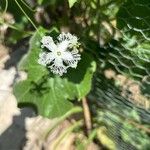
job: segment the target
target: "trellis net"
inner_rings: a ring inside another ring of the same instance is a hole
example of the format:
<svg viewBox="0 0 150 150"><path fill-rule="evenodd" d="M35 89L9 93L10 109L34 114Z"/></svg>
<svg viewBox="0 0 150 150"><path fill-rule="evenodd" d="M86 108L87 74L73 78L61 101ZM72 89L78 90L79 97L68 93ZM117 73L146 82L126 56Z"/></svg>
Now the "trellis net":
<svg viewBox="0 0 150 150"><path fill-rule="evenodd" d="M111 138L114 144L110 145L111 149L126 150L132 150L137 149L141 150L150 149L150 103L150 0L131 0L123 1L119 4L120 1L111 1L107 0L105 1L101 1L101 24L99 40L100 41L99 56L99 63L98 70L95 76L94 82L93 89L89 97L92 103L95 102L92 110L97 110L93 113L96 113L98 120L98 124L105 127L105 131L107 135ZM109 17L111 21L108 24L107 20L104 20L102 15ZM107 34L111 34L112 38L106 41ZM119 3L117 10L113 9L117 2ZM113 19L112 15L114 12L118 12L115 15L116 19ZM106 12L103 5L107 6Z"/></svg>

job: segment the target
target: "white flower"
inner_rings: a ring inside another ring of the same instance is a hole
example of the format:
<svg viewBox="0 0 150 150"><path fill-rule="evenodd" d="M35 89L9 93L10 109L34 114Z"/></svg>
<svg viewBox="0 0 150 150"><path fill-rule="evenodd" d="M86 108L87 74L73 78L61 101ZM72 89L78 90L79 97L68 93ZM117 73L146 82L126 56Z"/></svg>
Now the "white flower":
<svg viewBox="0 0 150 150"><path fill-rule="evenodd" d="M44 51L39 54L39 58L38 63L42 65L46 66L55 74L57 74L61 76L65 73L66 73L68 68L70 67L72 68L76 68L78 63L78 62L81 58L80 54L78 53L78 49L79 43L77 37L69 33L62 33L56 38L58 39L57 43L54 42L52 37L48 36L46 36L42 37L41 43L42 43L41 47L44 48L44 47L49 50L48 51Z"/></svg>

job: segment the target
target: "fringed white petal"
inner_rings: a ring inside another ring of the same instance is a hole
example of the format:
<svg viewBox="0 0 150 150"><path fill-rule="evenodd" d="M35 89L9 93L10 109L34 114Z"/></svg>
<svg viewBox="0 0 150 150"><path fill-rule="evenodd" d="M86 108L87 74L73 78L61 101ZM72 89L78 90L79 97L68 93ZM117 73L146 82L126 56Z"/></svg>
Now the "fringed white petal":
<svg viewBox="0 0 150 150"><path fill-rule="evenodd" d="M52 38L53 37L47 36L43 36L45 37L42 37L41 43L42 43L41 47L44 48L45 47L51 51L54 51L57 47L57 46L54 42Z"/></svg>
<svg viewBox="0 0 150 150"><path fill-rule="evenodd" d="M57 74L61 76L68 71L65 69L67 69L65 65L63 63L62 59L55 59L53 64L50 66L49 67L54 74Z"/></svg>
<svg viewBox="0 0 150 150"><path fill-rule="evenodd" d="M58 49L61 51L66 51L69 45L69 42L67 41L61 41L61 42L57 44Z"/></svg>
<svg viewBox="0 0 150 150"><path fill-rule="evenodd" d="M39 56L38 63L44 66L46 66L47 65L46 60L46 56L47 54L43 52L44 53L40 53Z"/></svg>
<svg viewBox="0 0 150 150"><path fill-rule="evenodd" d="M78 45L78 38L75 36L69 33L63 33L58 36L58 40L61 42L64 41L68 41L69 43L69 47L71 47L71 48Z"/></svg>
<svg viewBox="0 0 150 150"><path fill-rule="evenodd" d="M71 52L67 51L66 51L62 53L62 59L65 61L66 60L70 61L74 59Z"/></svg>
<svg viewBox="0 0 150 150"><path fill-rule="evenodd" d="M41 53L40 53L38 61L38 63L45 66L51 63L55 58L55 57L52 52L49 53L43 52Z"/></svg>
<svg viewBox="0 0 150 150"><path fill-rule="evenodd" d="M81 58L81 56L82 55L78 54L78 50L74 49L75 50L71 51L71 56L72 54L73 59L68 60L66 59L65 61L70 67L75 68L77 67L78 62Z"/></svg>

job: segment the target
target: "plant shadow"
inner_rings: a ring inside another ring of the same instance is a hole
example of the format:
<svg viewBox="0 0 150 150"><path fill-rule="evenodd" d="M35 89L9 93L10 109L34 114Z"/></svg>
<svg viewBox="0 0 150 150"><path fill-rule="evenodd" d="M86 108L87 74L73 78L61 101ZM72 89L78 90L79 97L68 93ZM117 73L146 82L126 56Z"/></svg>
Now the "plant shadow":
<svg viewBox="0 0 150 150"><path fill-rule="evenodd" d="M69 68L67 73L61 77L64 79L67 79L68 81L76 84L80 84L83 80L85 76L87 73L87 71L90 75L91 74L93 73L91 67L92 69L92 64L91 66L92 60L88 54L84 53L83 53L81 57L81 60L80 60L76 69L72 68Z"/></svg>
<svg viewBox="0 0 150 150"><path fill-rule="evenodd" d="M27 107L29 108L25 108L21 109L21 115L17 116L15 116L13 117L13 121L11 125L1 134L0 139L0 150L21 150L22 148L25 144L26 140L26 135L25 137L26 132L25 125L25 121L26 117L34 117L35 115L34 111L31 108Z"/></svg>

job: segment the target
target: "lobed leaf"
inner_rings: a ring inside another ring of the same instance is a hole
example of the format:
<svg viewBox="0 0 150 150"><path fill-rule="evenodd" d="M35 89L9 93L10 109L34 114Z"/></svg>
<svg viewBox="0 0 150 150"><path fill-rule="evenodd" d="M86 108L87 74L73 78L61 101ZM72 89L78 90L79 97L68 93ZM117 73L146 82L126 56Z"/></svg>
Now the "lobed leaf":
<svg viewBox="0 0 150 150"><path fill-rule="evenodd" d="M39 65L38 62L39 54L41 50L40 45L40 40L41 38L39 32L41 33L45 33L46 31L44 29L40 28L31 39L30 42L30 47L29 51L27 55L22 61L20 64L20 69L27 71L28 75L28 76L27 80L16 83L14 87L14 93L18 101L18 103L22 103L27 104L27 103L35 105L39 114L46 117L57 117L62 115L67 112L67 111L73 107L71 100L78 99L78 100L87 95L91 88L91 82L93 74L96 68L96 64L93 58L87 54L83 52L81 60L78 65L77 69L72 69L68 70L67 74L62 77L57 76L50 73L48 69L43 66ZM50 34L52 34L53 30Z"/></svg>

